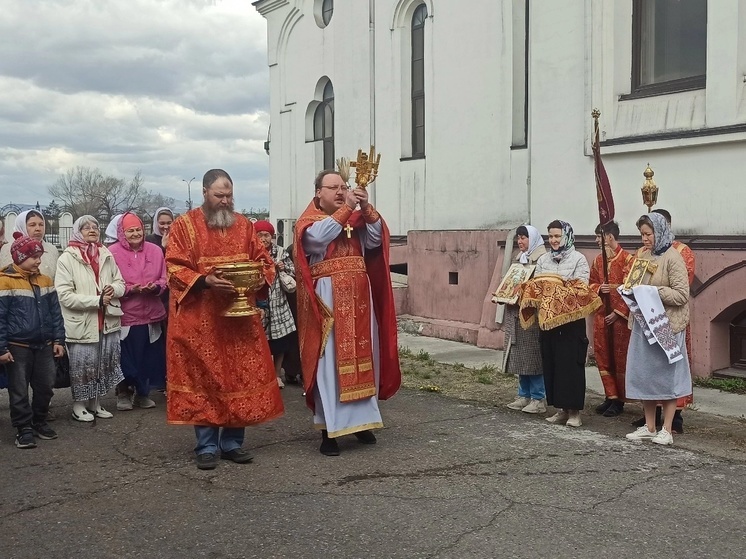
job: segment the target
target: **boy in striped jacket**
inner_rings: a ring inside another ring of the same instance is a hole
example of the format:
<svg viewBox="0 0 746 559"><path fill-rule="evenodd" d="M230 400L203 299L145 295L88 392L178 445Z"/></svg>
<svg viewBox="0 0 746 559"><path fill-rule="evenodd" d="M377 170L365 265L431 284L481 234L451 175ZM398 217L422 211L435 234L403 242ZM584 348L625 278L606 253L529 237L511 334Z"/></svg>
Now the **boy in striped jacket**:
<svg viewBox="0 0 746 559"><path fill-rule="evenodd" d="M0 272L0 364L5 364L7 369L11 423L17 430L15 446L23 449L36 447L34 436L47 440L57 438L56 432L49 427L46 420L53 391L55 375L55 358L64 355L65 331L61 310L52 279L39 273L39 267L44 249L40 241L16 232L11 246L12 264ZM29 384L33 391L32 399L29 403Z"/></svg>

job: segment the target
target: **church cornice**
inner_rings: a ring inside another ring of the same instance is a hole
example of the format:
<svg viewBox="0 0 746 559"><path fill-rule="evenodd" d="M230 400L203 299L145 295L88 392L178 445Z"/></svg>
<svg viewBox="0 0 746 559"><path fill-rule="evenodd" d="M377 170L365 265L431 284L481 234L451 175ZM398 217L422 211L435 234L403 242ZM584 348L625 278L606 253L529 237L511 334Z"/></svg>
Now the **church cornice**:
<svg viewBox="0 0 746 559"><path fill-rule="evenodd" d="M290 0L258 0L252 3L252 4L261 15L265 17L270 13L290 4Z"/></svg>

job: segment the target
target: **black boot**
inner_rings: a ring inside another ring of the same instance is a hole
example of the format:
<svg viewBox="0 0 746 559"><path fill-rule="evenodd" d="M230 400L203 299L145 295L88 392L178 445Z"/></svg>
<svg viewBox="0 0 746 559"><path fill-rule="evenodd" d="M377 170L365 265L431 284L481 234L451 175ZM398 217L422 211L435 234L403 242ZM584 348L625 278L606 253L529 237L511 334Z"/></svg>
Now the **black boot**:
<svg viewBox="0 0 746 559"><path fill-rule="evenodd" d="M329 438L328 435L327 430L322 430L322 442L319 449L321 453L327 456L339 456L340 452L337 442L335 438Z"/></svg>
<svg viewBox="0 0 746 559"><path fill-rule="evenodd" d="M602 414L602 415L607 411L614 401L614 400L607 398L606 398L603 403L599 405L595 408L595 412L598 414Z"/></svg>
<svg viewBox="0 0 746 559"><path fill-rule="evenodd" d="M624 403L617 399L614 399L611 404L602 415L605 417L615 417L619 415L623 412Z"/></svg>
<svg viewBox="0 0 746 559"><path fill-rule="evenodd" d="M656 414L655 418L656 428L659 431L662 426L663 422L662 421L662 408L657 406L656 410ZM646 420L644 416L630 423L636 427L640 427L646 425Z"/></svg>
<svg viewBox="0 0 746 559"><path fill-rule="evenodd" d="M672 429L673 433L680 434L684 433L683 423L682 410L676 409L672 423Z"/></svg>
<svg viewBox="0 0 746 559"><path fill-rule="evenodd" d="M374 434L369 430L366 430L354 433L359 442L363 444L370 444L368 445L376 444L377 440Z"/></svg>

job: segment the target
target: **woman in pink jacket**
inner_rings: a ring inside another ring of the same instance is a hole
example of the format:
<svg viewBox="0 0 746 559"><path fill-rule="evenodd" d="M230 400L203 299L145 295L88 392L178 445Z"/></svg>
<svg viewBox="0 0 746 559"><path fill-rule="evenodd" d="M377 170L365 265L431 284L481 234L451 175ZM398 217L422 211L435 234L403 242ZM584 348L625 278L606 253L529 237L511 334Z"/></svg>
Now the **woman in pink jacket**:
<svg viewBox="0 0 746 559"><path fill-rule="evenodd" d="M109 247L125 281L126 291L122 298L121 365L125 379L117 388L117 409L124 411L133 409L133 404L141 408L153 408L156 404L149 396L150 387L165 387L165 337L161 323L167 318L167 312L159 296L166 290L166 268L163 253L160 247L146 241L142 222L134 213L124 213L117 227L117 242Z"/></svg>

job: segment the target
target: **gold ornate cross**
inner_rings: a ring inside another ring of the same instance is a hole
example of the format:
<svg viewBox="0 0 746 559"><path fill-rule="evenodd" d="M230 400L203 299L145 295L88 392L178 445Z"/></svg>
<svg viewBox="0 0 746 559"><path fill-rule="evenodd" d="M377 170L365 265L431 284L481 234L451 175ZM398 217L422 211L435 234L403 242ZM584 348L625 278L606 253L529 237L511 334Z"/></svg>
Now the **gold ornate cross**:
<svg viewBox="0 0 746 559"><path fill-rule="evenodd" d="M345 233L346 232L348 240L349 239L351 238L351 234L353 230L353 229L349 223L347 223L344 228Z"/></svg>

